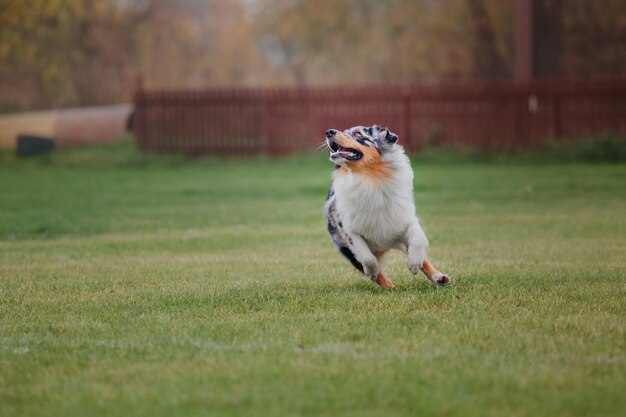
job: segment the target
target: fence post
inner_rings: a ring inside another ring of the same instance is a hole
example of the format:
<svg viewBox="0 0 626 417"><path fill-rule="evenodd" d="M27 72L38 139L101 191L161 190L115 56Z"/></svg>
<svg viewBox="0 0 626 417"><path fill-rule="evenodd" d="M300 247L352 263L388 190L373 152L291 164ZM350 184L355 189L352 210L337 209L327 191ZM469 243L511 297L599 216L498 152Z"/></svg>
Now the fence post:
<svg viewBox="0 0 626 417"><path fill-rule="evenodd" d="M516 131L515 140L512 146L508 146L509 150L522 148L530 143L530 126L531 118L530 120L529 102L531 93L529 84L525 81L523 84L519 84L520 88L518 90L517 98L515 108Z"/></svg>
<svg viewBox="0 0 626 417"><path fill-rule="evenodd" d="M271 154L270 141L270 132L269 126L270 122L269 117L269 99L267 91L262 92L260 97L259 102L261 114L261 144L260 148L262 153L266 155Z"/></svg>
<svg viewBox="0 0 626 417"><path fill-rule="evenodd" d="M405 136L404 140L410 150L414 152L418 150L417 147L419 146L414 146L412 139L411 124L411 94L409 88L405 87L402 91L401 95L403 104L403 121Z"/></svg>
<svg viewBox="0 0 626 417"><path fill-rule="evenodd" d="M139 149L145 148L146 125L145 120L146 104L144 95L143 84L143 77L139 75L136 77L133 95L133 109L131 116L132 129L135 140L135 147Z"/></svg>
<svg viewBox="0 0 626 417"><path fill-rule="evenodd" d="M557 92L553 95L552 118L553 130L552 135L553 133L553 138L558 139L562 137L561 104L561 97Z"/></svg>

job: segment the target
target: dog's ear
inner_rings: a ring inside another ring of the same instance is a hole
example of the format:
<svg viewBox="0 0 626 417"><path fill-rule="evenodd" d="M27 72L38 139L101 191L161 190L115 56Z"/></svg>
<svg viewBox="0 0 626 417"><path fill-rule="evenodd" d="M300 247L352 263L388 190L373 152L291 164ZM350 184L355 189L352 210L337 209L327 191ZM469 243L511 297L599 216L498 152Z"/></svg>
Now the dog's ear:
<svg viewBox="0 0 626 417"><path fill-rule="evenodd" d="M379 129L377 141L379 145L382 149L390 149L396 142L397 144L398 137L396 134L390 131L386 128Z"/></svg>

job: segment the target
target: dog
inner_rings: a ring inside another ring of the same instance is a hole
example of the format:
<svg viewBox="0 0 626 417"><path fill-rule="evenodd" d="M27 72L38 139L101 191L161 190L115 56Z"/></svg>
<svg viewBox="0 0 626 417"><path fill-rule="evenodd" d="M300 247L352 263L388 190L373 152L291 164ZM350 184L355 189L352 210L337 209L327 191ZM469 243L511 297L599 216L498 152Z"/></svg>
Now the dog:
<svg viewBox="0 0 626 417"><path fill-rule="evenodd" d="M356 269L384 289L396 287L381 270L381 261L386 252L392 249L402 250L407 256L408 269L414 276L421 270L433 284L444 285L451 283L451 277L447 274L439 272L425 256L429 243L416 215L413 188L413 171L404 149L398 142L398 136L387 129L375 125L368 127L358 126L342 131L333 128L326 131L326 144L330 152L330 160L336 165L324 209L328 224L328 230L334 244L340 253L346 257Z"/></svg>

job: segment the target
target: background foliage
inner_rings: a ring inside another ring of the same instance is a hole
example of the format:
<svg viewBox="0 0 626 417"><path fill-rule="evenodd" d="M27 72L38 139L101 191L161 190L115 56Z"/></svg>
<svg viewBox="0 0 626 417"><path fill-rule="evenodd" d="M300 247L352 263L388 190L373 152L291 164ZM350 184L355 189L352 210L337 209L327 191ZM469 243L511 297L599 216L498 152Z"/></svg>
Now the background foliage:
<svg viewBox="0 0 626 417"><path fill-rule="evenodd" d="M137 76L142 75L149 86L265 85L302 83L387 82L466 77L509 77L512 72L513 30L513 0L452 0L444 2L425 0L359 1L348 0L0 0L0 111L100 104L129 100ZM554 75L620 74L626 70L626 24L626 3L618 0L564 2L559 0L540 0L536 3L545 19L537 24L537 37L550 39L550 48L543 52L551 66L538 72Z"/></svg>

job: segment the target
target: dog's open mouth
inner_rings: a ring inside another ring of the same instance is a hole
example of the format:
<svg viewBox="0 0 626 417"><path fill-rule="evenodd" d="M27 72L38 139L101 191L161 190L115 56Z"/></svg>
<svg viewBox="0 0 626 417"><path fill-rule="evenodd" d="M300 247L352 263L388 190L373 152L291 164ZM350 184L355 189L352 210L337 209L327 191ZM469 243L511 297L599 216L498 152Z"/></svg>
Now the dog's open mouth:
<svg viewBox="0 0 626 417"><path fill-rule="evenodd" d="M330 150L330 156L332 159L336 158L340 158L348 160L358 160L362 158L363 154L359 151L355 149L342 147L333 141L329 141L328 145Z"/></svg>

